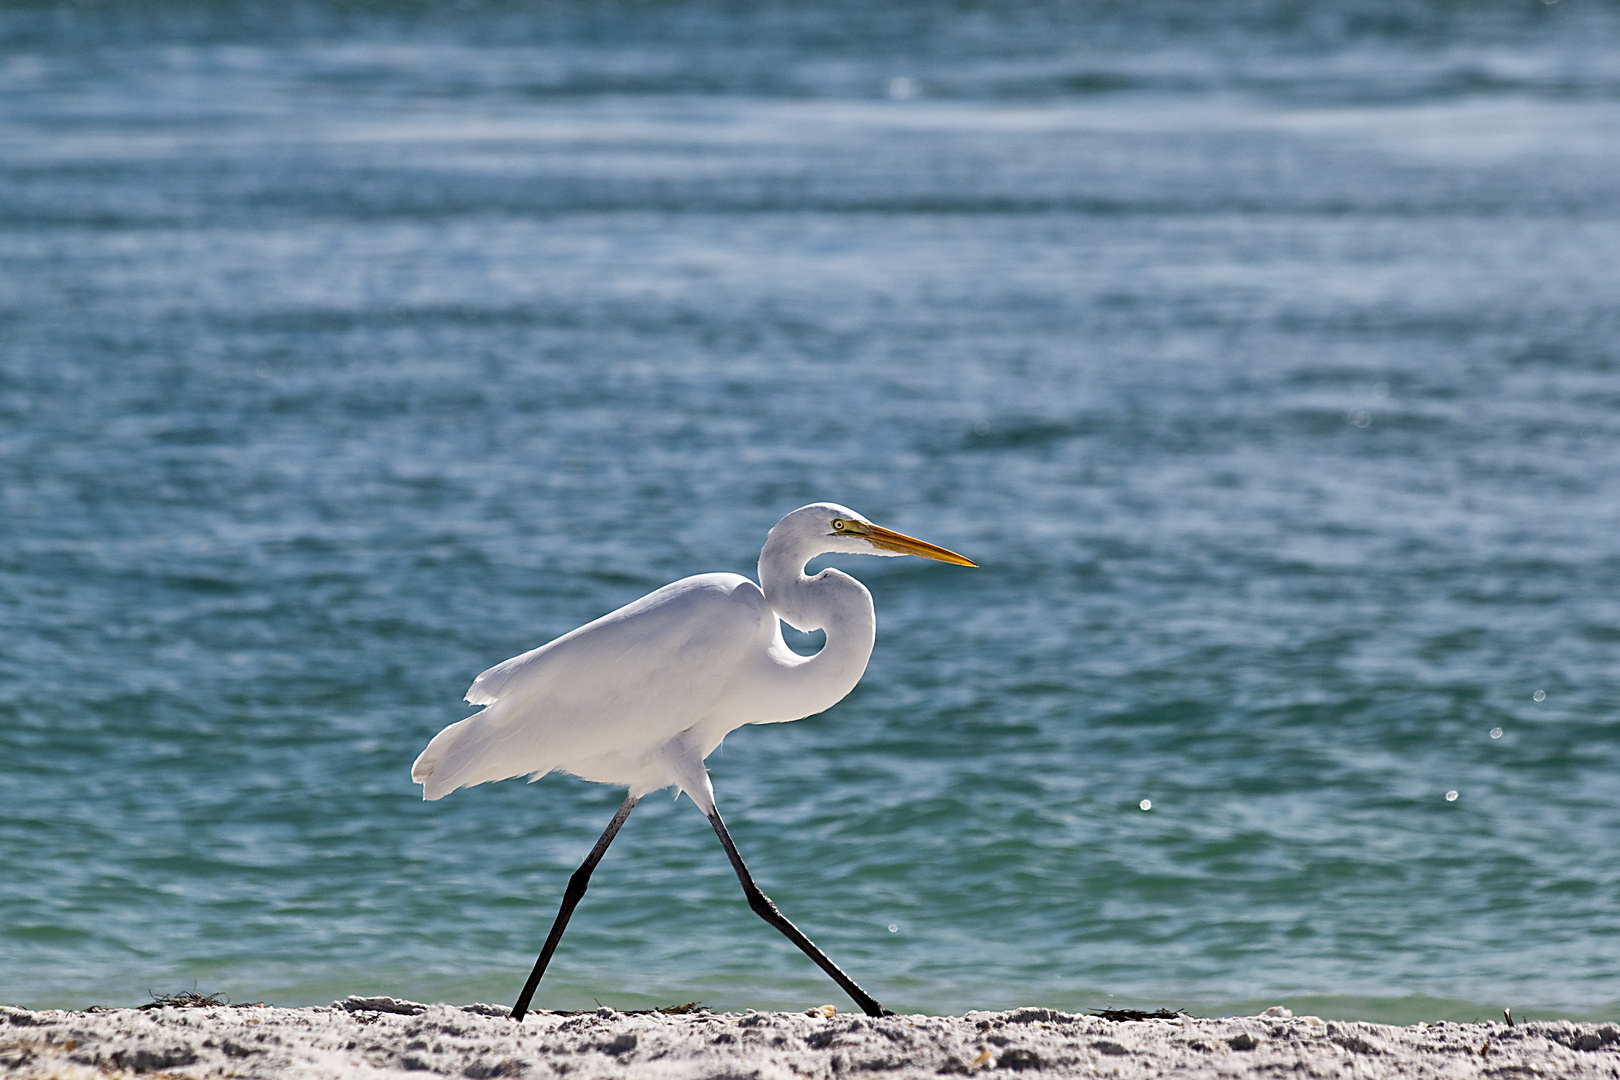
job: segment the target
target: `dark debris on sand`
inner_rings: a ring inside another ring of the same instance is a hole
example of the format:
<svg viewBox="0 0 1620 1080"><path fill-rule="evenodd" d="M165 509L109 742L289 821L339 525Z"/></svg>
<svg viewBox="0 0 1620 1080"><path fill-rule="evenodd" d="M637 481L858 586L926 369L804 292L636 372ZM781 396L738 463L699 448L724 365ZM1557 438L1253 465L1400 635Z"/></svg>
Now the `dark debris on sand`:
<svg viewBox="0 0 1620 1080"><path fill-rule="evenodd" d="M234 1004L230 1003L227 995L222 992L204 995L193 991L185 991L174 994L159 994L149 991L153 1000L136 1008L139 1012L167 1008L217 1008L221 1007L242 1008L263 1007L264 1002Z"/></svg>
<svg viewBox="0 0 1620 1080"><path fill-rule="evenodd" d="M1105 1009L1092 1011L1090 1015L1113 1022L1157 1020L1176 1020L1182 1017L1192 1015L1181 1010L1172 1011L1164 1008L1151 1012L1133 1009Z"/></svg>

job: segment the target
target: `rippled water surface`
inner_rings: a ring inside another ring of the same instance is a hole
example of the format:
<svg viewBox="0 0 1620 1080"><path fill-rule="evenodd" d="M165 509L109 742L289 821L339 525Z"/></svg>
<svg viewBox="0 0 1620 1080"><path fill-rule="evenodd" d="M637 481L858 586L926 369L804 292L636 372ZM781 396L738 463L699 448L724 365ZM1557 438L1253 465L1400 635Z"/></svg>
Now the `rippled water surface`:
<svg viewBox="0 0 1620 1080"><path fill-rule="evenodd" d="M875 593L880 638L865 680L843 704L800 724L740 730L709 760L723 811L765 890L876 996L897 1010L1124 1003L1221 1010L1282 1002L1328 1014L1404 1020L1515 1011L1620 1018L1620 7L1587 1L1457 6L1342 1L1309 5L669 5L425 8L11 7L0 28L0 1000L32 1005L132 1004L180 988L301 1005L352 992L509 1002L532 961L566 880L623 793L562 776L476 788L424 805L408 767L480 670L689 572L750 571L767 528L796 505L828 498L978 559L976 572L914 560L839 559ZM564 940L538 1005L845 1006L836 989L746 908L715 839L689 803L650 798L627 824Z"/></svg>

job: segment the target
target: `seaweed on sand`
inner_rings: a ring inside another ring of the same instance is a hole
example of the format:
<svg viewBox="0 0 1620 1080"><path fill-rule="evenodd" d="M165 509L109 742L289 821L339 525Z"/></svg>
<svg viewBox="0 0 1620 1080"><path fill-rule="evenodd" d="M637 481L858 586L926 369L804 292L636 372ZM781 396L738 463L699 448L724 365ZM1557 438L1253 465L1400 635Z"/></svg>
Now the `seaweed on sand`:
<svg viewBox="0 0 1620 1080"><path fill-rule="evenodd" d="M1105 1009L1094 1011L1091 1015L1110 1021L1143 1021L1153 1019L1174 1020L1190 1014L1180 1010L1173 1011L1163 1008L1150 1012L1133 1009Z"/></svg>
<svg viewBox="0 0 1620 1080"><path fill-rule="evenodd" d="M149 990L153 1000L136 1008L141 1011L165 1008L215 1008L219 1007L244 1008L262 1006L264 1002L234 1004L229 1002L228 996L222 992L204 995L193 990L170 994L159 994Z"/></svg>

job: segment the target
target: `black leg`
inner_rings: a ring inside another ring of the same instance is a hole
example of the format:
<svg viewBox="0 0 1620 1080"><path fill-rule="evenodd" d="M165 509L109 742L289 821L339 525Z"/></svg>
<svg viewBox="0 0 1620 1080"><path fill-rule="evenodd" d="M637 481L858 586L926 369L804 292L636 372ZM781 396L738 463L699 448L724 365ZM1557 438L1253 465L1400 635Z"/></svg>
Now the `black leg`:
<svg viewBox="0 0 1620 1080"><path fill-rule="evenodd" d="M511 1018L520 1022L528 1010L532 998L576 906L586 892L590 876L640 798L633 795L625 800L582 864L570 878L557 916L535 965L511 1013Z"/></svg>
<svg viewBox="0 0 1620 1080"><path fill-rule="evenodd" d="M836 982L868 1016L893 1015L849 977L806 936L783 915L776 906L756 885L737 851L717 808L707 816L726 851L744 891L751 909L790 940Z"/></svg>

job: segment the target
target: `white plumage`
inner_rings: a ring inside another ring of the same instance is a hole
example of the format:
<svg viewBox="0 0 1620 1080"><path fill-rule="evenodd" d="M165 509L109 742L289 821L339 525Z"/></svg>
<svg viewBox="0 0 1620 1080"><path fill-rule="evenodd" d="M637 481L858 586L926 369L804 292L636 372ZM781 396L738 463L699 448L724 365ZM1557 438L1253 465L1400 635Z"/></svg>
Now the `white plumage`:
<svg viewBox="0 0 1620 1080"><path fill-rule="evenodd" d="M736 574L712 573L682 579L477 676L466 699L483 710L442 730L418 757L411 771L429 801L464 787L521 775L536 779L554 770L629 788L628 797L570 882L557 918L511 1016L521 1020L596 865L641 796L660 787L677 786L706 814L726 851L753 910L787 937L844 988L868 1015L884 1015L884 1008L821 952L754 884L719 815L703 761L731 731L746 724L790 721L823 711L844 697L863 675L876 636L872 596L859 581L835 568L805 576L808 560L828 552L919 556L969 566L974 563L946 549L882 528L841 505L817 502L788 514L770 531L759 560L759 584ZM786 646L780 630L782 620L802 631L825 630L826 644L814 656L798 656Z"/></svg>
<svg viewBox="0 0 1620 1080"><path fill-rule="evenodd" d="M792 512L771 530L759 561L760 585L737 574L711 573L681 579L527 653L509 659L477 676L465 699L484 710L439 732L413 765L412 777L431 801L459 788L527 774L532 780L557 769L594 781L628 786L633 796L677 785L707 814L714 800L701 763L731 731L746 724L791 721L823 711L847 695L863 675L876 633L871 594L855 578L833 568L807 578L804 564L821 553L912 554L970 565L963 557L874 525L845 506L819 502ZM798 656L783 641L778 618L803 631L826 630L826 645L814 657Z"/></svg>

